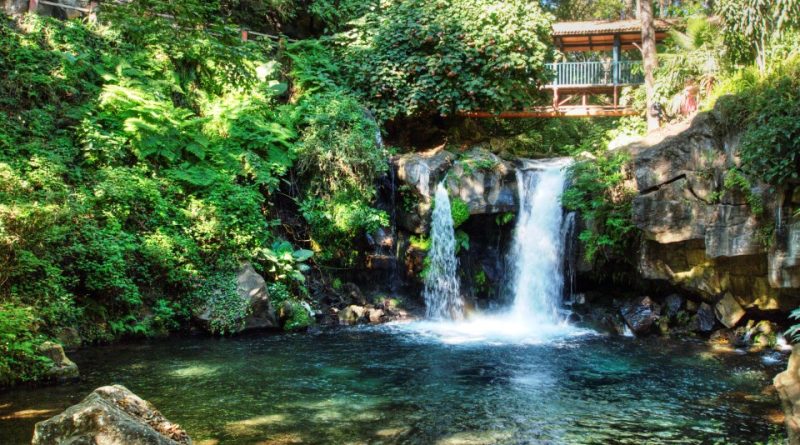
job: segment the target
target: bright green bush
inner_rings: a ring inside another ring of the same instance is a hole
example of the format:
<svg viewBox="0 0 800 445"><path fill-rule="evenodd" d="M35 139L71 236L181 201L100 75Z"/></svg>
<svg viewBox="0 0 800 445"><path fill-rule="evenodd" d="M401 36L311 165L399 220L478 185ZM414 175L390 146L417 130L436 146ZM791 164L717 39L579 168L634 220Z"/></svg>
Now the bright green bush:
<svg viewBox="0 0 800 445"><path fill-rule="evenodd" d="M285 323L283 327L285 331L295 331L305 329L313 325L314 323L314 319L304 305L298 301L291 301L291 316Z"/></svg>
<svg viewBox="0 0 800 445"><path fill-rule="evenodd" d="M518 108L533 103L537 93L536 83L545 81L544 63L549 51L550 16L542 11L537 3L520 0L505 1L489 0L392 0L376 11L368 13L346 37L341 48L342 56L351 85L376 113L381 120L402 116L423 115L431 113L451 115L460 110L498 110Z"/></svg>
<svg viewBox="0 0 800 445"><path fill-rule="evenodd" d="M457 197L452 199L451 200L451 214L453 221L454 228L458 228L460 226L469 219L470 215L468 203Z"/></svg>
<svg viewBox="0 0 800 445"><path fill-rule="evenodd" d="M739 147L743 172L758 178L769 184L782 185L800 180L800 56L796 56L780 64L776 64L765 75L760 75L752 68L736 74L719 86L717 107L726 121L736 125L742 135ZM723 93L733 93L724 96Z"/></svg>
<svg viewBox="0 0 800 445"><path fill-rule="evenodd" d="M625 185L626 175L626 165L629 160L628 152L608 150L635 135L642 135L645 130L643 119L637 117L613 121L613 125L604 124L593 127L575 149L577 153L585 152L594 158L578 160L569 167L570 187L566 189L562 197L562 204L569 210L578 211L586 224L586 228L579 234L587 261L604 260L614 257L624 259L624 252L629 252L635 237L635 228L631 220L632 212L631 203L636 191L628 189Z"/></svg>
<svg viewBox="0 0 800 445"><path fill-rule="evenodd" d="M19 381L29 381L38 379L52 362L48 359L37 354L37 347L42 341L35 333L37 329L35 325L36 321L31 308L10 304L0 304L0 385L6 385Z"/></svg>
<svg viewBox="0 0 800 445"><path fill-rule="evenodd" d="M348 265L352 265L360 253L354 247L354 242L365 234L389 223L387 213L372 207L375 196L375 184L379 176L388 170L388 151L379 143L380 133L376 123L362 106L352 97L342 92L330 92L308 97L298 106L300 138L295 148L297 159L297 169L303 180L303 193L300 203L300 209L309 226L320 259Z"/></svg>

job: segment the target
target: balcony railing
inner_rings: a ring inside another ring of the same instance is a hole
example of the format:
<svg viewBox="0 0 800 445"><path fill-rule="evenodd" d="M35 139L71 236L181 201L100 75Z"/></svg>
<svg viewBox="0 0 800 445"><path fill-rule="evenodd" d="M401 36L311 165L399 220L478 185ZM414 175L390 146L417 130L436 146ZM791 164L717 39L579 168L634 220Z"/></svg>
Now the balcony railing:
<svg viewBox="0 0 800 445"><path fill-rule="evenodd" d="M635 85L642 84L644 79L641 61L626 61L610 62L592 61L590 62L563 62L546 64L546 68L552 72L552 81L549 86L602 86L625 85Z"/></svg>

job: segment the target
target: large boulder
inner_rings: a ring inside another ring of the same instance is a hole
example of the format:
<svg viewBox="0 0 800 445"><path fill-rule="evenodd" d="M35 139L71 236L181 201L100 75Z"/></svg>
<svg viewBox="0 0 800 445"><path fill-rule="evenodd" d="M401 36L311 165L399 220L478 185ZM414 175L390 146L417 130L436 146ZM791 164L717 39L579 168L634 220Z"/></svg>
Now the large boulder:
<svg viewBox="0 0 800 445"><path fill-rule="evenodd" d="M775 387L781 399L785 417L785 424L788 433L790 445L800 445L800 345L795 345L788 362L787 370L777 375L773 381Z"/></svg>
<svg viewBox="0 0 800 445"><path fill-rule="evenodd" d="M733 328L746 313L745 311L734 297L730 293L726 293L722 299L715 304L715 313L716 317L722 324L728 328Z"/></svg>
<svg viewBox="0 0 800 445"><path fill-rule="evenodd" d="M100 387L90 394L80 403L49 419L36 424L32 445L81 445L85 444L132 445L188 445L192 443L187 433L176 424L170 422L148 402L140 398L122 385Z"/></svg>
<svg viewBox="0 0 800 445"><path fill-rule="evenodd" d="M79 371L78 366L67 357L61 344L53 342L47 341L40 344L37 350L38 354L48 358L52 361L52 366L46 371L45 376L46 379L61 381L75 379L79 377Z"/></svg>
<svg viewBox="0 0 800 445"><path fill-rule="evenodd" d="M471 215L492 214L515 211L517 204L515 166L481 147L475 147L458 156L442 149L404 154L393 158L393 165L397 172L398 188L400 195L398 206L398 224L410 232L420 234L428 231L429 219L436 187L439 182L446 180L445 184L451 197L466 202Z"/></svg>
<svg viewBox="0 0 800 445"><path fill-rule="evenodd" d="M628 302L621 307L620 312L626 324L635 335L640 335L647 334L651 329L655 322L660 319L661 310L660 306L649 297L645 296Z"/></svg>
<svg viewBox="0 0 800 445"><path fill-rule="evenodd" d="M244 301L246 301L249 308L248 315L239 331L258 329L270 329L279 328L279 324L274 309L271 304L267 287L266 282L262 276L256 272L250 263L244 263L236 275L237 292L238 296ZM212 316L212 307L207 307L196 317L203 325L208 326Z"/></svg>
<svg viewBox="0 0 800 445"><path fill-rule="evenodd" d="M430 213L436 185L443 177L446 171L450 168L456 157L454 154L442 149L435 149L430 151L404 154L393 158L393 166L396 170L402 201L399 207L399 224L413 233L425 233L428 229L427 217Z"/></svg>
<svg viewBox="0 0 800 445"><path fill-rule="evenodd" d="M451 197L459 198L467 204L471 215L500 213L515 211L517 195L516 188L516 175L514 166L488 151L479 147L475 147L465 153L459 160L454 163L447 176L447 187Z"/></svg>

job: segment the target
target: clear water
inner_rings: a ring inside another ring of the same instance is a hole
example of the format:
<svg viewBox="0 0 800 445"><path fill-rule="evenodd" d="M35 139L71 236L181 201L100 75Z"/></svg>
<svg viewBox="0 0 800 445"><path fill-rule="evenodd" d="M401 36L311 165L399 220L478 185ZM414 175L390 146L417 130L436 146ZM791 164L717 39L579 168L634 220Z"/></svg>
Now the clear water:
<svg viewBox="0 0 800 445"><path fill-rule="evenodd" d="M458 261L455 255L456 240L448 192L441 182L437 187L436 191L430 231L431 244L428 254L429 266L424 282L424 290L423 294L426 307L426 315L427 319L444 320L458 320L463 317L464 307L464 302L460 292L460 283L457 273Z"/></svg>
<svg viewBox="0 0 800 445"><path fill-rule="evenodd" d="M350 328L313 334L250 336L224 339L204 338L176 338L156 342L93 348L73 355L85 375L80 383L35 389L25 388L0 393L0 444L29 444L34 424L77 402L98 385L121 383L157 406L171 420L183 425L198 444L489 444L755 444L782 430L774 422L780 407L776 395L766 390L771 378L785 366L785 356L774 362L756 355L720 354L710 352L703 344L594 336L571 337L542 344L450 344L394 326L371 328Z"/></svg>

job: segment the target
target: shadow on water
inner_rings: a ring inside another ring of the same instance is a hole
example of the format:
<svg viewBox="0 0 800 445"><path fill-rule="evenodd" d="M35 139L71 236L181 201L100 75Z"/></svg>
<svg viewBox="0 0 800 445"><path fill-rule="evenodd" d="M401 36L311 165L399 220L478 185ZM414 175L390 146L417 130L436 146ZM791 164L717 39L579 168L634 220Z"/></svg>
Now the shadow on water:
<svg viewBox="0 0 800 445"><path fill-rule="evenodd" d="M780 415L776 394L767 390L771 378L785 366L783 362L763 362L758 355L716 354L702 344L594 336L573 338L554 344L483 344L453 345L389 327L340 329L313 335L247 336L227 339L189 338L93 348L73 355L84 375L76 384L42 388L21 388L0 393L0 426L4 444L29 443L34 424L81 400L93 388L110 383L123 384L158 407L168 418L184 426L197 444L327 444L352 443L421 444L703 444L707 443L750 444L766 440L779 429Z"/></svg>

